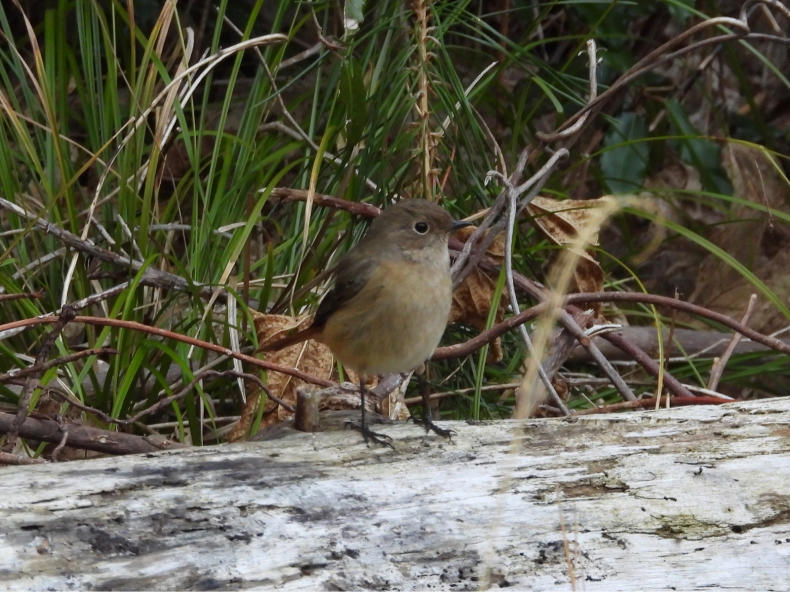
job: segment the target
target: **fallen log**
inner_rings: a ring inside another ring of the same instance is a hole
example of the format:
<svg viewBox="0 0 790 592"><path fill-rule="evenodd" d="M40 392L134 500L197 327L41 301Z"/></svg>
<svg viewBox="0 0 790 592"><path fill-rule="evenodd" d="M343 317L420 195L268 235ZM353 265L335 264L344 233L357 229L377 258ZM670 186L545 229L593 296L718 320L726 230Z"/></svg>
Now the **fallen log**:
<svg viewBox="0 0 790 592"><path fill-rule="evenodd" d="M457 434L448 442L410 425L376 426L393 437L395 450L365 446L356 432L296 433L274 440L43 465L0 468L0 588L4 590L97 589L258 589L299 590L332 589L464 590L507 586L525 590L647 591L720 589L786 590L790 574L790 397L741 403L579 418L449 424Z"/></svg>

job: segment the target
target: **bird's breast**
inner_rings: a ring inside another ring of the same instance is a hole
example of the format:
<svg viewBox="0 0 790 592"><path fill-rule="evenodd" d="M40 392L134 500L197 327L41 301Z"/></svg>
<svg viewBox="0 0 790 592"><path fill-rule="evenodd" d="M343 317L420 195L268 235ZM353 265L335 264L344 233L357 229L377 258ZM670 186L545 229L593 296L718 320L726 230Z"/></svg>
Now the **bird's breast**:
<svg viewBox="0 0 790 592"><path fill-rule="evenodd" d="M451 306L451 285L448 256L442 259L415 261L383 261L375 268L363 288L340 309L328 318L322 333L322 339L342 363L364 374L379 374L412 370L429 358L438 344L446 326Z"/></svg>

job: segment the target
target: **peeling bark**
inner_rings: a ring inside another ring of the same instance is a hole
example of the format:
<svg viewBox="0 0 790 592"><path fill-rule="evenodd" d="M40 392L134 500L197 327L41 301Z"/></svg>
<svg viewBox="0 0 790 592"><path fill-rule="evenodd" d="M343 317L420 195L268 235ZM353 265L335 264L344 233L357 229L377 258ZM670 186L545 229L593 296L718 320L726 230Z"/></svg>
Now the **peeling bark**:
<svg viewBox="0 0 790 592"><path fill-rule="evenodd" d="M452 425L458 434L449 443L409 425L377 427L395 438L395 451L364 446L354 431L296 434L275 440L55 464L0 469L0 588L7 590L90 589L209 589L276 588L284 590L345 589L473 589L510 586L532 590L788 590L790 569L790 397L736 404L556 420L508 421Z"/></svg>

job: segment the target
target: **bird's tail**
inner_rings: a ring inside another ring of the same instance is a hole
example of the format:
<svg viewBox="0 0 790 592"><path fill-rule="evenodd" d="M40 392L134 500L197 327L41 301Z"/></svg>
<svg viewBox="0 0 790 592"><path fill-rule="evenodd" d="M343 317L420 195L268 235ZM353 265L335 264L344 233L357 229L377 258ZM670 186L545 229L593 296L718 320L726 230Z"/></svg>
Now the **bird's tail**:
<svg viewBox="0 0 790 592"><path fill-rule="evenodd" d="M319 332L315 326L310 326L300 330L277 333L260 345L257 351L276 351L309 339L313 339L317 337Z"/></svg>

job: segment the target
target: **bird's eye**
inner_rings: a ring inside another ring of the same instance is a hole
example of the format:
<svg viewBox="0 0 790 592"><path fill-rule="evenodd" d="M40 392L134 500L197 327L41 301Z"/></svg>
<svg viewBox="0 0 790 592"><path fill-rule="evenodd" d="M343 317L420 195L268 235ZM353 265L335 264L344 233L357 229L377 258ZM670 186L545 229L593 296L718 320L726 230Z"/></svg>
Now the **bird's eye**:
<svg viewBox="0 0 790 592"><path fill-rule="evenodd" d="M429 224L423 221L419 221L414 224L413 228L417 233L422 235L426 234L429 230Z"/></svg>

